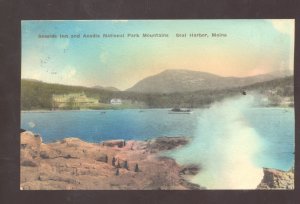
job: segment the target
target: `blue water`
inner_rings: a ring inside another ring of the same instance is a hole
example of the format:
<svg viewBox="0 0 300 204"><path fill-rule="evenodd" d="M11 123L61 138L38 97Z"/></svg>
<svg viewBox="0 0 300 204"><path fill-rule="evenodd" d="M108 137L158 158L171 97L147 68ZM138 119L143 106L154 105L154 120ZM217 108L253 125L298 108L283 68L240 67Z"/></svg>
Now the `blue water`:
<svg viewBox="0 0 300 204"><path fill-rule="evenodd" d="M257 157L256 162L261 166L273 168L277 168L283 170L289 170L294 164L295 140L295 128L294 113L294 109L290 108L253 108L247 112L247 116L248 120L258 133L260 137L263 146Z"/></svg>
<svg viewBox="0 0 300 204"><path fill-rule="evenodd" d="M158 109L144 110L144 112L140 112L140 110L133 110L127 109L125 110L106 110L104 114L103 111L63 111L41 112L22 112L21 117L21 127L28 130L41 134L44 142L51 142L68 137L77 137L83 140L91 142L98 142L111 139L122 139L131 140L129 139L142 140L149 139L160 136L192 136L196 125L195 117L199 111L195 114L168 114L168 110L164 109ZM34 127L30 127L30 124L34 124Z"/></svg>
<svg viewBox="0 0 300 204"><path fill-rule="evenodd" d="M77 137L85 141L94 142L98 142L111 139L142 140L163 136L186 136L193 137L195 136L199 117L201 117L202 109L194 110L194 114L168 114L168 109L147 109L142 112L134 110L106 110L104 114L103 111L63 111L41 112L21 112L21 128L37 133L41 134L44 143L48 143L68 137ZM245 115L247 121L257 132L263 146L255 159L256 164L262 167L267 167L288 170L293 166L294 160L294 109L290 108L250 108Z"/></svg>

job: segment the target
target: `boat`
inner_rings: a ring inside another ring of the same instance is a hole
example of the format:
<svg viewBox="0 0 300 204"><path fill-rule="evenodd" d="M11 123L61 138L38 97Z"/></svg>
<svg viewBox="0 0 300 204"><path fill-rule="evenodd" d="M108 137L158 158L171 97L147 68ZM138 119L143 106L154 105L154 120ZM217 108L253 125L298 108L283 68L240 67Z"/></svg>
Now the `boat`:
<svg viewBox="0 0 300 204"><path fill-rule="evenodd" d="M184 108L185 109L177 108L173 108L167 113L172 114L189 114L193 113L192 110Z"/></svg>

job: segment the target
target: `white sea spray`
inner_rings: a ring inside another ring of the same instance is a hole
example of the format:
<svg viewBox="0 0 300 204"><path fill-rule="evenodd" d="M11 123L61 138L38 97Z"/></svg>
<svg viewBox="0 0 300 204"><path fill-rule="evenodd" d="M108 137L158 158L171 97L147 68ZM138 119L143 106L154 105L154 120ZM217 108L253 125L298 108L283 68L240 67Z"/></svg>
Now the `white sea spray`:
<svg viewBox="0 0 300 204"><path fill-rule="evenodd" d="M204 110L198 117L198 126L193 140L186 146L169 154L181 164L198 164L202 169L190 181L196 183L209 189L255 189L263 177L263 172L262 168L258 167L254 164L254 159L261 147L260 137L253 127L248 123L244 113L253 107L257 101L257 95L249 95L228 99L214 104L209 108Z"/></svg>

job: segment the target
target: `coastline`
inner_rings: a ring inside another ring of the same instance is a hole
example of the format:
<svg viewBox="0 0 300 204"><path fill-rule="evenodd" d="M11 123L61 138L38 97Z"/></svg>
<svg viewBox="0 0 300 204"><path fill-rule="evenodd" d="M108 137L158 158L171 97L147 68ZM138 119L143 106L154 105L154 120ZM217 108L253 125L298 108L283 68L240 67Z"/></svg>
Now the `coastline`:
<svg viewBox="0 0 300 204"><path fill-rule="evenodd" d="M125 110L150 110L161 109L165 109L167 110L171 108L134 108L128 109L130 108L125 108L123 109L65 109L49 110L41 110L43 109L35 110L21 110L21 113L38 113L59 112L76 112L93 111L100 112L104 111L108 111Z"/></svg>
<svg viewBox="0 0 300 204"><path fill-rule="evenodd" d="M178 148L188 143L188 139L183 137L163 137L145 141L126 140L111 140L98 143L93 143L85 142L77 138L68 138L52 143L44 144L41 137L26 130L26 132L21 133L21 177L20 186L21 190L77 190L81 189L90 190L195 190L204 189L204 187L189 182L188 177L194 175L199 172L200 168L194 165L180 166L174 159L163 156L159 153L173 149ZM138 164L138 169L135 168Z"/></svg>
<svg viewBox="0 0 300 204"><path fill-rule="evenodd" d="M183 166L179 165L174 159L164 156L164 152L182 147L190 142L188 138L184 137L161 137L154 139L143 141L131 140L127 141L123 140L109 140L98 143L92 143L83 141L77 138L67 138L51 143L43 144L41 136L32 134L34 133L28 131L21 133L21 157L20 161L21 169L21 175L20 186L21 190L130 190L202 190L206 187L192 183L188 179L201 172L201 167L192 164ZM294 169L287 171L283 171L275 169L263 168L264 176L259 184L257 184L257 189L294 189Z"/></svg>
<svg viewBox="0 0 300 204"><path fill-rule="evenodd" d="M99 111L97 112L106 111L124 110L160 110L162 109L169 110L173 108L133 108L129 109L127 108L125 109L81 109L75 110L69 109L65 109L49 110L45 109L29 110L21 110L21 113L43 113L60 112L76 112L93 111ZM294 109L294 106L290 107L291 106L254 106L256 107L251 107L255 109L266 108L273 109L271 108L286 109ZM199 110L207 108L208 107L205 107L201 108L195 108L192 110Z"/></svg>

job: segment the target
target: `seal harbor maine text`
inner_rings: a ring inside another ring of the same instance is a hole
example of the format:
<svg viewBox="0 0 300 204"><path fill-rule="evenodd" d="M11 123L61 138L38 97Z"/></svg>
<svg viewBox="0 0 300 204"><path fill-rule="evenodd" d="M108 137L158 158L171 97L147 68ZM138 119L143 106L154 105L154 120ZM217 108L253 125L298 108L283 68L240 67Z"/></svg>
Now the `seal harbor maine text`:
<svg viewBox="0 0 300 204"><path fill-rule="evenodd" d="M188 38L186 37L193 38L203 38L214 37L218 38L227 37L227 34L225 33L211 33L210 35L206 33L187 33L189 34L185 33L176 33L176 37L179 38Z"/></svg>

